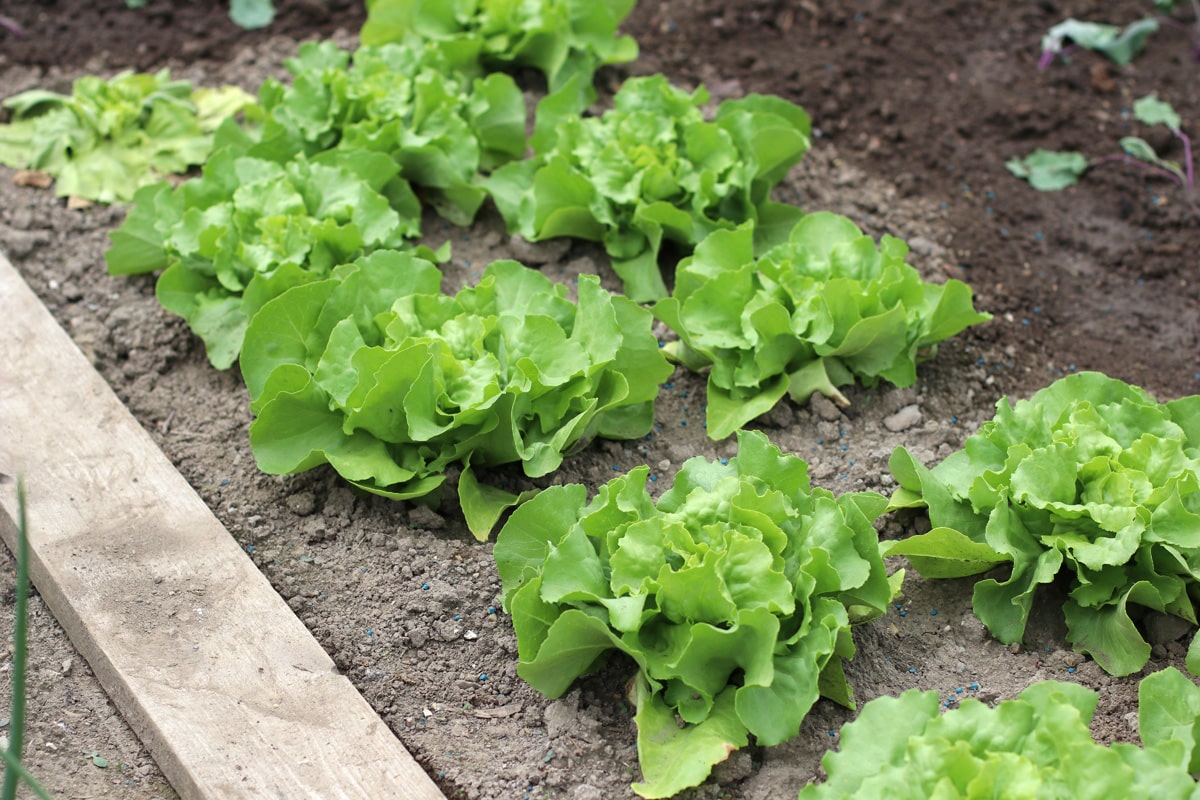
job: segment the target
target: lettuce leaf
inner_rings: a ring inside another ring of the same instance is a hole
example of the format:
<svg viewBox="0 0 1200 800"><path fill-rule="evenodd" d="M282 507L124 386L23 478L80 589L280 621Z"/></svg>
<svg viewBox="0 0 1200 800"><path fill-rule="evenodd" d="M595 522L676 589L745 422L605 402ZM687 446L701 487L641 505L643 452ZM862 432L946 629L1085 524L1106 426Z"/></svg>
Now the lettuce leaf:
<svg viewBox="0 0 1200 800"><path fill-rule="evenodd" d="M554 486L518 507L498 535L494 553L518 640L519 676L552 698L561 695L577 677L594 669L612 650L626 653L638 666L636 697L639 754L644 780L632 787L642 797L667 797L703 781L713 766L754 736L760 745L791 739L819 695L854 707L841 662L855 653L849 625L882 615L893 593L881 559L873 522L886 504L880 495L866 493L838 496L810 486L805 461L780 452L760 433L742 431L737 456L722 464L693 457L675 476L674 486L655 503L646 490L648 467L639 467L603 485L590 503L582 485Z"/></svg>
<svg viewBox="0 0 1200 800"><path fill-rule="evenodd" d="M829 751L821 761L828 780L804 787L798 800L828 800L873 797L908 798L950 798L1151 797L1178 800L1200 796L1187 764L1194 742L1200 690L1175 669L1168 669L1145 678L1139 688L1139 722L1144 748L1128 744L1098 745L1088 730L1097 704L1097 693L1076 684L1052 681L1034 684L1017 696L992 707L970 697L942 715L937 692L909 690L897 697L881 697L866 704L856 720L842 727L840 751ZM1182 709L1176 704L1186 697L1188 702Z"/></svg>
<svg viewBox="0 0 1200 800"><path fill-rule="evenodd" d="M711 232L761 218L777 221L785 207L769 201L769 193L809 147L810 121L804 110L779 98L754 95L721 103L713 120L708 122L699 109L709 98L702 88L690 94L673 87L661 76L628 79L614 98L614 108L599 117L580 117L554 105L552 98L543 101L533 141L534 157L501 167L484 183L511 230L532 241L568 235L603 242L628 295L637 302L653 301L667 295L658 257L664 240L691 248Z"/></svg>
<svg viewBox="0 0 1200 800"><path fill-rule="evenodd" d="M201 176L172 191L165 185L147 187L135 197L135 205L105 255L111 274L133 274L163 270L157 289L162 305L183 317L205 344L210 362L221 370L237 361L248 321L259 307L288 288L327 277L333 268L376 250L405 248L419 234L423 199L454 223L470 223L484 199L482 171L521 155L525 148L525 104L510 77L498 74L472 83L445 74L440 52L404 44L362 49L352 56L329 42L304 44L287 65L295 76L291 87L269 79L260 90L260 107L245 128L228 122L216 131L217 149ZM418 248L422 256L444 260L449 253Z"/></svg>
<svg viewBox="0 0 1200 800"><path fill-rule="evenodd" d="M75 196L104 203L129 202L138 188L158 181L168 174L182 173L207 159L216 125L254 103L254 98L236 87L193 90L190 81L171 80L169 69L153 74L124 72L109 80L87 75L74 82L71 96L35 89L4 100L12 121L0 127L0 163L13 167L42 170L56 177L55 193L60 196Z"/></svg>
<svg viewBox="0 0 1200 800"><path fill-rule="evenodd" d="M368 18L359 35L364 45L421 40L437 44L449 57L454 68L471 74L531 66L544 74L551 94L571 87L571 103L578 111L594 100L593 75L599 66L628 62L637 58L637 45L630 36L617 37L617 28L633 8L636 0L368 0Z"/></svg>
<svg viewBox="0 0 1200 800"><path fill-rule="evenodd" d="M998 404L996 416L965 442L964 447L930 471L899 447L890 463L900 488L892 498L892 508L927 506L934 531L890 545L889 553L909 555L918 571L933 577L979 574L999 564L1012 563L1007 577L979 580L974 591L974 610L995 637L1006 643L1021 641L1037 587L1064 576L1071 592L1064 608L1069 640L1077 651L1091 655L1109 674L1126 675L1144 668L1152 649L1135 624L1148 609L1174 615L1194 624L1197 619L1194 599L1200 577L1200 397L1194 396L1161 405L1141 389L1095 372L1067 376L1015 405L1003 398Z"/></svg>
<svg viewBox="0 0 1200 800"><path fill-rule="evenodd" d="M651 430L657 386L672 372L652 333L650 313L604 290L595 276L580 276L577 305L566 298L566 288L511 260L491 263L479 284L450 297L440 293L441 274L433 264L410 253L379 251L333 270L328 278L296 285L264 303L248 325L241 365L256 416L249 434L259 467L271 474L289 474L327 463L362 490L398 499L423 498L438 489L452 464L463 467L458 493L471 530L484 540L503 511L523 497L477 482L472 468L519 462L528 477L544 476L559 466L565 454L599 434L613 438L637 438Z"/></svg>
<svg viewBox="0 0 1200 800"><path fill-rule="evenodd" d="M673 294L654 305L654 314L679 334L680 340L667 345L669 355L695 371L708 369L707 433L719 441L775 405L785 394L800 403L818 391L845 405L849 403L837 387L855 380L873 386L880 378L903 388L916 382L916 364L935 355L937 343L991 317L973 310L970 287L953 279L942 285L923 282L915 269L903 262L908 250L902 241L886 235L878 246L845 217L825 212L807 215L792 227L787 240L755 259L754 229L749 223L735 230L714 232L697 246L695 254L678 264Z"/></svg>

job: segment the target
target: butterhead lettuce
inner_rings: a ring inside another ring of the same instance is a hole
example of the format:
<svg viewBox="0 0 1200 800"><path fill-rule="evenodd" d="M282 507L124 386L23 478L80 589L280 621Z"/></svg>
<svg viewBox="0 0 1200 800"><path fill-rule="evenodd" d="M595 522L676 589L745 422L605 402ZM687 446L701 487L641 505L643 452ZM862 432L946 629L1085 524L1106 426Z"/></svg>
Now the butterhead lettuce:
<svg viewBox="0 0 1200 800"><path fill-rule="evenodd" d="M798 800L851 800L886 797L895 800L954 800L958 798L1004 798L1008 800L1038 800L1042 798L1153 798L1177 800L1200 797L1200 790L1190 774L1190 761L1195 744L1198 688L1176 670L1168 669L1145 678L1139 687L1139 725L1144 747L1126 743L1099 745L1088 730L1099 698L1095 692L1077 684L1053 681L1040 682L992 708L971 697L942 714L937 692L909 690L897 697L881 697L865 704L856 720L842 727L840 749L826 754L821 763L828 777L824 783L803 788Z"/></svg>
<svg viewBox="0 0 1200 800"><path fill-rule="evenodd" d="M510 230L532 241L564 236L603 242L630 299L645 303L667 295L658 257L665 239L690 249L710 232L751 220L763 222L799 216L798 210L770 201L769 192L801 158L809 146L810 120L802 108L777 97L754 95L721 103L712 122L705 119L700 109L710 97L703 87L689 94L658 76L628 79L614 97L614 107L598 118L545 112L547 100L540 106L533 158L512 162L494 172L485 183Z"/></svg>
<svg viewBox="0 0 1200 800"><path fill-rule="evenodd" d="M241 365L256 416L249 435L258 466L270 474L289 474L328 463L355 486L372 493L400 499L428 497L443 484L450 466L463 468L457 489L468 524L477 537L484 539L503 511L523 498L477 481L471 468L518 463L531 478L556 470L565 454L598 436L633 439L650 431L659 383L672 372L651 331L651 315L625 298L607 293L594 275L580 276L577 303L568 300L565 287L511 260L492 263L478 284L449 297L441 293L439 269L410 253L380 251L333 270L329 278L296 286L265 303L248 325Z"/></svg>
<svg viewBox="0 0 1200 800"><path fill-rule="evenodd" d="M585 106L594 96L592 85L594 72L599 66L631 61L637 57L637 45L630 36L617 36L617 28L635 5L635 0L368 0L368 18L359 36L364 45L421 40L434 44L447 54L453 68L469 73L529 67L542 71L552 94L572 85Z"/></svg>
<svg viewBox="0 0 1200 800"><path fill-rule="evenodd" d="M848 402L837 387L855 381L871 386L881 379L903 388L916 382L916 364L935 355L937 343L991 317L973 310L971 288L953 279L941 285L922 281L917 271L904 262L908 247L900 240L886 235L878 245L846 217L824 212L805 215L791 230L787 240L756 259L751 226L711 234L678 266L673 294L655 304L653 313L679 334L679 341L667 345L669 355L695 371L708 370L707 433L718 440L767 411L787 395L801 403L818 391L847 406Z"/></svg>
<svg viewBox="0 0 1200 800"><path fill-rule="evenodd" d="M1143 390L1096 372L1069 375L1014 405L1002 398L994 418L931 471L901 447L894 452L889 465L901 488L894 493L890 507L926 507L933 527L928 533L890 544L890 554L904 554L925 577L959 577L978 574L1000 565L1012 565L1006 576L981 580L974 586L974 611L995 637L1006 643L1022 641L1037 586L1060 579L1070 591L1064 610L1070 643L1113 675L1126 675L1144 668L1152 650L1135 623L1149 610L1171 614L1195 625L1200 583L1200 395L1160 404Z"/></svg>
<svg viewBox="0 0 1200 800"><path fill-rule="evenodd" d="M223 370L236 362L248 321L266 300L297 284L326 278L332 268L375 250L403 248L419 234L423 200L452 222L469 224L485 197L480 172L522 154L525 148L525 111L523 98L510 77L501 74L474 81L444 73L445 61L437 51L403 44L364 48L351 55L329 42L306 43L287 64L295 77L290 87L271 79L263 84L253 126L223 125L216 134L216 151L199 177L173 190L165 183L146 187L135 196L135 206L120 229L111 234L112 244L105 256L111 274L134 274L163 270L156 292L163 306L182 316L205 343L210 363Z"/></svg>
<svg viewBox="0 0 1200 800"><path fill-rule="evenodd" d="M793 737L819 695L854 707L841 662L855 653L849 625L882 615L893 593L872 524L887 502L877 493L834 495L810 485L805 461L777 450L761 433L742 431L737 456L724 463L690 458L675 477L674 486L654 502L646 490L648 467L641 466L603 485L590 503L583 485L555 486L545 490L516 510L498 535L494 553L518 641L520 676L551 698L561 695L577 677L591 671L613 650L627 654L637 666L634 695L643 781L632 788L645 798L667 797L703 781L712 767L754 736L760 744L775 744Z"/></svg>
<svg viewBox="0 0 1200 800"><path fill-rule="evenodd" d="M190 81L172 80L168 69L153 74L124 72L108 80L95 76L83 76L75 81L70 96L44 90L27 91L4 100L12 121L0 127L0 162L12 167L42 170L56 177L55 194L75 196L105 203L130 201L138 188L161 180L166 174L181 173L205 161L212 145L213 131L225 119L253 104L254 98L236 87L193 89Z"/></svg>

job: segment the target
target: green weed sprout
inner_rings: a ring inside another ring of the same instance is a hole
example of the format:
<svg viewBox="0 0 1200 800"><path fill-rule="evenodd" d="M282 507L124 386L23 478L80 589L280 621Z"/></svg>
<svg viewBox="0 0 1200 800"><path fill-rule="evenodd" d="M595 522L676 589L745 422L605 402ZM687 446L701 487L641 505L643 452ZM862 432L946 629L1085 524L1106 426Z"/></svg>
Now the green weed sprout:
<svg viewBox="0 0 1200 800"><path fill-rule="evenodd" d="M41 800L51 800L50 795L21 764L24 733L26 700L25 689L27 650L28 570L29 557L23 480L18 479L17 490L18 523L16 539L16 553L17 569L15 593L15 610L13 640L12 691L8 747L2 753L6 768L0 794L0 800L14 800L19 781L23 781Z"/></svg>

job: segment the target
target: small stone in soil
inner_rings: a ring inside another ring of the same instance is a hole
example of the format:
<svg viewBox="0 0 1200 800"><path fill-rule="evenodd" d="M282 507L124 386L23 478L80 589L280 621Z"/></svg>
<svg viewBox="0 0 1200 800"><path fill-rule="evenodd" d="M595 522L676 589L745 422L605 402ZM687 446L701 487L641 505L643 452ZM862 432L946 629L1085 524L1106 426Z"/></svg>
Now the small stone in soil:
<svg viewBox="0 0 1200 800"><path fill-rule="evenodd" d="M298 516L303 517L310 515L316 510L315 498L311 492L303 491L291 495L286 499L285 504L292 513Z"/></svg>
<svg viewBox="0 0 1200 800"><path fill-rule="evenodd" d="M883 424L889 431L896 432L900 432L908 429L920 423L922 419L922 414L918 405L908 405L883 420Z"/></svg>

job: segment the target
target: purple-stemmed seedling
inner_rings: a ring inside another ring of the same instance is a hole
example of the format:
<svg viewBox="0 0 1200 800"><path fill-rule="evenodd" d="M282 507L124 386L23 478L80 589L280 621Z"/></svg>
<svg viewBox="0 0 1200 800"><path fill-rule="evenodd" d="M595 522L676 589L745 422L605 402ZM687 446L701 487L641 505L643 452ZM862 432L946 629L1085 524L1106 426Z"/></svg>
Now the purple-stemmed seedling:
<svg viewBox="0 0 1200 800"><path fill-rule="evenodd" d="M24 30L19 24L10 18L2 15L0 15L0 28L20 38L24 38Z"/></svg>

